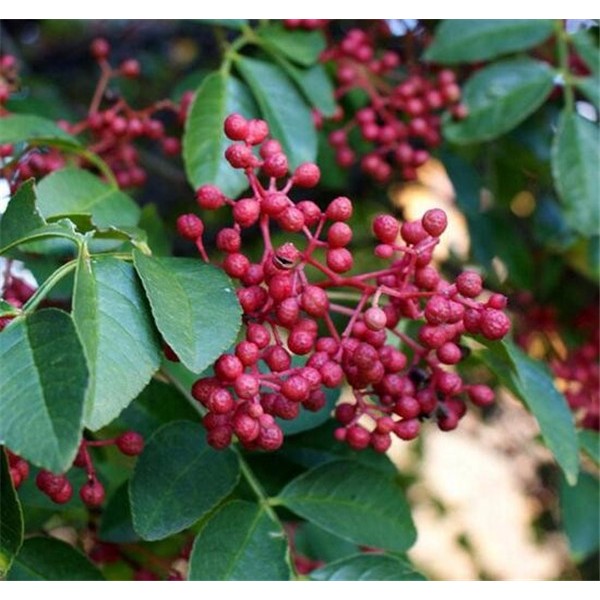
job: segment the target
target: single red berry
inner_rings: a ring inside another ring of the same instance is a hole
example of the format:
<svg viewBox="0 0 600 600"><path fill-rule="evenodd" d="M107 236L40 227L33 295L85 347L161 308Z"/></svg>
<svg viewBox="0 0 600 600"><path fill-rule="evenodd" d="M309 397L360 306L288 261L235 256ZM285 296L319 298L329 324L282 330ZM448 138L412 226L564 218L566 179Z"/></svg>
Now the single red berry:
<svg viewBox="0 0 600 600"><path fill-rule="evenodd" d="M285 381L283 383L281 387L281 393L290 400L297 402L301 402L307 399L310 393L310 384L305 378L299 375L292 375Z"/></svg>
<svg viewBox="0 0 600 600"><path fill-rule="evenodd" d="M495 309L484 309L481 321L481 332L487 339L494 340L500 339L506 335L510 329L511 324L509 319L502 311Z"/></svg>
<svg viewBox="0 0 600 600"><path fill-rule="evenodd" d="M353 258L351 253L345 248L334 248L328 250L326 253L326 263L329 268L336 273L343 273L352 269L353 263Z"/></svg>
<svg viewBox="0 0 600 600"><path fill-rule="evenodd" d="M230 139L236 141L244 141L248 135L249 131L248 121L241 115L236 113L233 113L227 117L224 123L224 131L226 136Z"/></svg>
<svg viewBox="0 0 600 600"><path fill-rule="evenodd" d="M326 215L329 220L336 221L346 221L350 219L353 213L352 202L346 197L341 196L334 199L329 205L326 210Z"/></svg>
<svg viewBox="0 0 600 600"><path fill-rule="evenodd" d="M104 502L105 496L105 491L104 486L96 479L86 482L81 488L79 493L82 500L87 507L94 508L99 506Z"/></svg>
<svg viewBox="0 0 600 600"><path fill-rule="evenodd" d="M287 207L291 205L291 201L287 195L277 192L273 193L269 193L261 200L261 208L264 213L272 217L278 217Z"/></svg>
<svg viewBox="0 0 600 600"><path fill-rule="evenodd" d="M246 333L246 339L251 342L257 345L259 349L263 349L269 344L271 337L269 331L263 325L256 323L251 323L247 326Z"/></svg>
<svg viewBox="0 0 600 600"><path fill-rule="evenodd" d="M275 451L282 446L284 438L283 433L279 426L275 424L267 427L261 427L257 440L257 444L264 450L269 451Z"/></svg>
<svg viewBox="0 0 600 600"><path fill-rule="evenodd" d="M142 453L144 446L144 441L143 436L136 432L132 431L128 431L120 435L116 440L116 445L123 454L130 456L135 456Z"/></svg>
<svg viewBox="0 0 600 600"><path fill-rule="evenodd" d="M440 209L430 209L422 216L422 225L425 231L430 235L434 237L439 237L445 230L448 223L446 213Z"/></svg>
<svg viewBox="0 0 600 600"><path fill-rule="evenodd" d="M420 221L408 221L403 223L400 229L400 233L403 239L409 244L415 245L424 240L428 235L422 225Z"/></svg>
<svg viewBox="0 0 600 600"><path fill-rule="evenodd" d="M265 159L274 154L279 153L283 151L281 144L277 140L271 139L263 142L260 148L259 153L262 158Z"/></svg>
<svg viewBox="0 0 600 600"><path fill-rule="evenodd" d="M287 342L288 347L291 352L297 355L304 355L309 353L313 349L315 342L315 336L309 332L302 329L294 328L288 337Z"/></svg>
<svg viewBox="0 0 600 600"><path fill-rule="evenodd" d="M235 402L230 392L223 388L215 388L211 394L208 401L207 406L210 411L216 414L226 414L232 411L235 407Z"/></svg>
<svg viewBox="0 0 600 600"><path fill-rule="evenodd" d="M250 263L247 257L240 253L229 253L226 257L223 263L223 269L230 277L238 279L243 277L249 267Z"/></svg>
<svg viewBox="0 0 600 600"><path fill-rule="evenodd" d="M383 214L375 217L372 225L373 233L378 240L385 244L393 244L396 240L400 227L399 223L393 216Z"/></svg>
<svg viewBox="0 0 600 600"><path fill-rule="evenodd" d="M445 342L441 347L437 349L436 354L439 360L444 364L452 365L456 364L460 361L462 357L462 353L459 347L455 343L451 342Z"/></svg>
<svg viewBox="0 0 600 600"><path fill-rule="evenodd" d="M357 450L365 449L369 444L371 438L371 434L365 429L359 425L353 425L347 429L346 437L345 439L349 446L354 449Z"/></svg>
<svg viewBox="0 0 600 600"><path fill-rule="evenodd" d="M262 166L262 170L268 177L279 178L284 177L288 172L289 167L287 158L285 154L280 152L269 155L264 161Z"/></svg>
<svg viewBox="0 0 600 600"><path fill-rule="evenodd" d="M316 187L320 179L320 171L317 165L313 163L303 163L297 167L293 175L293 183L299 187L308 188Z"/></svg>
<svg viewBox="0 0 600 600"><path fill-rule="evenodd" d="M374 331L378 331L384 329L387 323L387 316L384 310L378 307L370 307L364 314L364 321L368 328Z"/></svg>
<svg viewBox="0 0 600 600"><path fill-rule="evenodd" d="M176 226L178 232L181 236L191 240L194 240L198 238L203 234L204 228L203 222L200 218L193 214L185 214L178 217Z"/></svg>
<svg viewBox="0 0 600 600"><path fill-rule="evenodd" d="M225 204L225 197L221 191L217 186L207 184L200 187L196 192L196 198L198 203L201 208L209 210L214 210L219 208Z"/></svg>
<svg viewBox="0 0 600 600"><path fill-rule="evenodd" d="M312 285L308 285L305 289L301 297L301 305L305 312L314 317L323 317L329 308L329 299L326 292L322 288Z"/></svg>
<svg viewBox="0 0 600 600"><path fill-rule="evenodd" d="M473 271L465 271L458 276L456 280L456 285L459 293L468 298L476 298L481 292L483 286L481 276L477 273Z"/></svg>
<svg viewBox="0 0 600 600"><path fill-rule="evenodd" d="M339 248L348 245L352 239L352 230L345 222L334 222L328 230L327 237L328 243L330 248Z"/></svg>
<svg viewBox="0 0 600 600"><path fill-rule="evenodd" d="M197 380L193 385L191 391L192 396L199 402L205 405L208 403L210 396L214 390L218 388L219 386L218 380L214 377L206 377Z"/></svg>
<svg viewBox="0 0 600 600"><path fill-rule="evenodd" d="M494 393L492 389L485 385L478 384L468 387L468 394L470 399L476 406L485 407L491 405L494 401Z"/></svg>
<svg viewBox="0 0 600 600"><path fill-rule="evenodd" d="M241 247L241 237L239 231L233 228L223 228L217 233L216 244L218 249L225 252L232 253L238 252Z"/></svg>
<svg viewBox="0 0 600 600"><path fill-rule="evenodd" d="M71 483L65 478L64 483L60 489L49 495L52 501L58 504L64 504L70 501L72 497L73 493L73 489Z"/></svg>
<svg viewBox="0 0 600 600"><path fill-rule="evenodd" d="M141 69L140 65L138 61L134 59L128 59L123 62L119 68L120 73L125 77L133 79L137 78L141 74Z"/></svg>
<svg viewBox="0 0 600 600"><path fill-rule="evenodd" d="M106 59L110 51L110 45L106 39L102 38L97 38L92 41L90 48L91 53L93 57L97 60Z"/></svg>
<svg viewBox="0 0 600 600"><path fill-rule="evenodd" d="M408 441L414 439L419 435L420 429L420 423L418 419L413 418L411 419L404 419L401 421L396 423L394 430L396 436L403 440Z"/></svg>
<svg viewBox="0 0 600 600"><path fill-rule="evenodd" d="M389 433L381 433L377 431L371 434L370 439L370 445L376 452L381 453L385 453L390 447L392 442L391 437Z"/></svg>
<svg viewBox="0 0 600 600"><path fill-rule="evenodd" d="M226 382L234 382L243 372L243 364L237 356L229 354L222 354L216 362L214 368L215 374L219 380Z"/></svg>
<svg viewBox="0 0 600 600"><path fill-rule="evenodd" d="M451 314L451 308L448 300L442 296L437 295L430 298L425 306L424 315L428 323L432 325L439 325L448 321Z"/></svg>
<svg viewBox="0 0 600 600"><path fill-rule="evenodd" d="M284 231L291 232L297 232L301 231L305 224L304 213L295 206L289 206L282 212L278 218L278 223Z"/></svg>
<svg viewBox="0 0 600 600"><path fill-rule="evenodd" d="M264 120L258 119L251 119L248 123L249 131L248 135L246 139L247 143L253 145L257 145L262 143L266 138L269 134L269 129L268 125Z"/></svg>
<svg viewBox="0 0 600 600"><path fill-rule="evenodd" d="M210 446L218 450L226 449L231 444L233 431L231 426L227 425L222 425L209 430L207 434L207 441Z"/></svg>
<svg viewBox="0 0 600 600"><path fill-rule="evenodd" d="M317 224L321 220L322 213L318 205L311 201L305 200L306 201L301 201L295 206L304 214L305 224L306 226L311 227Z"/></svg>
<svg viewBox="0 0 600 600"><path fill-rule="evenodd" d="M253 154L251 148L242 143L235 143L228 147L225 152L225 157L232 167L242 169L254 167L257 163L257 159Z"/></svg>
<svg viewBox="0 0 600 600"><path fill-rule="evenodd" d="M260 383L257 377L251 374L243 373L236 378L234 382L234 389L239 398L250 399L257 395L260 387Z"/></svg>
<svg viewBox="0 0 600 600"><path fill-rule="evenodd" d="M244 340L236 344L235 354L240 360L244 366L250 366L254 365L258 361L260 354L259 348L255 343Z"/></svg>
<svg viewBox="0 0 600 600"><path fill-rule="evenodd" d="M236 223L238 223L241 227L246 228L251 226L258 221L260 214L260 203L252 198L243 198L236 202L233 208L233 217Z"/></svg>
<svg viewBox="0 0 600 600"><path fill-rule="evenodd" d="M291 358L287 351L282 346L274 345L265 351L263 358L271 371L276 372L284 371L290 368L291 364Z"/></svg>

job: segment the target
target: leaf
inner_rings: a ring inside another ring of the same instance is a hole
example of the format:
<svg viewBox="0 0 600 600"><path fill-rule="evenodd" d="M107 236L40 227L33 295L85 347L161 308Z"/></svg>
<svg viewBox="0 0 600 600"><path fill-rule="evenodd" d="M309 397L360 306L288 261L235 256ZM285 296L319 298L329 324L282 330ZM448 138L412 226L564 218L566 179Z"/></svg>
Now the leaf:
<svg viewBox="0 0 600 600"><path fill-rule="evenodd" d="M317 151L317 137L310 109L292 83L282 70L277 66L261 60L240 57L236 60L235 64L251 89L261 110L264 119L268 122L271 135L281 143L288 157L291 168L295 168L303 162L315 162Z"/></svg>
<svg viewBox="0 0 600 600"><path fill-rule="evenodd" d="M444 133L449 141L459 144L466 144L491 140L507 132L515 127L542 105L553 89L554 81L554 71L546 63L528 58L518 58L494 63L476 72L465 84L463 98L469 112L467 117L462 121L445 120Z"/></svg>
<svg viewBox="0 0 600 600"><path fill-rule="evenodd" d="M100 571L88 561L86 557L77 550L68 544L55 538L33 537L26 539L8 574L8 581L95 581L104 579Z"/></svg>
<svg viewBox="0 0 600 600"><path fill-rule="evenodd" d="M3 448L0 447L0 579L4 578L23 542L24 528L22 511L18 497L15 491L9 469L8 459Z"/></svg>
<svg viewBox="0 0 600 600"><path fill-rule="evenodd" d="M210 183L217 186L227 195L235 197L248 187L248 182L243 173L232 168L224 157L225 150L232 142L225 137L223 126L225 118L232 113L238 113L248 118L256 116L257 109L248 88L236 78L221 71L217 71L207 76L198 89L187 119L183 139L183 157L188 180L194 188Z"/></svg>
<svg viewBox="0 0 600 600"><path fill-rule="evenodd" d="M74 137L67 133L59 127L52 121L36 115L20 114L12 114L14 115L5 116L0 119L0 143L3 144L23 142L36 143L47 143L52 144L57 142L66 143L71 146L80 147L79 143Z"/></svg>
<svg viewBox="0 0 600 600"><path fill-rule="evenodd" d="M146 204L142 209L139 223L139 227L147 233L147 242L154 256L163 256L171 254L171 246L169 241L169 237L166 232L164 224L159 214L155 204Z"/></svg>
<svg viewBox="0 0 600 600"><path fill-rule="evenodd" d="M596 125L580 116L565 110L561 116L552 148L552 168L555 184L564 205L565 218L571 227L583 236L590 237L598 233L598 223L600 219L600 186L598 178L600 163L598 149L599 131Z"/></svg>
<svg viewBox="0 0 600 600"><path fill-rule="evenodd" d="M570 549L576 560L580 560L596 551L600 545L600 514L598 508L600 504L600 483L597 477L585 472L582 472L576 485L572 486L561 477L559 492L562 525L569 541Z"/></svg>
<svg viewBox="0 0 600 600"><path fill-rule="evenodd" d="M510 342L503 341L499 342L485 342L488 350L481 353L481 358L496 375L505 386L525 404L537 420L545 443L552 452L570 484L573 485L577 480L579 468L579 459L578 444L572 415L564 397L554 386L552 377L544 364L532 359Z"/></svg>
<svg viewBox="0 0 600 600"><path fill-rule="evenodd" d="M296 419L290 420L277 419L279 425L285 435L291 435L316 428L331 418L331 414L340 395L341 389L325 389L326 399L326 405L318 411L314 412L301 408L299 416Z"/></svg>
<svg viewBox="0 0 600 600"><path fill-rule="evenodd" d="M98 537L102 541L114 543L129 543L137 541L139 539L133 528L129 495L128 488L128 481L119 486L109 499L102 513L99 526Z"/></svg>
<svg viewBox="0 0 600 600"><path fill-rule="evenodd" d="M203 264L197 259L146 256L138 251L134 251L135 267L141 279L152 309L155 322L164 339L174 351L185 366L195 373L200 373L234 342L241 323L241 310L231 282L223 272L215 267Z"/></svg>
<svg viewBox="0 0 600 600"><path fill-rule="evenodd" d="M248 24L248 19L203 19L198 21L204 23L211 25L221 26L233 29L241 29L243 26Z"/></svg>
<svg viewBox="0 0 600 600"><path fill-rule="evenodd" d="M326 117L330 117L335 113L337 106L335 101L333 85L327 74L323 65L317 64L309 68L304 69L295 66L283 59L279 58L278 61L286 72L298 87L300 91L309 103Z"/></svg>
<svg viewBox="0 0 600 600"><path fill-rule="evenodd" d="M225 498L235 486L239 477L239 465L236 455L230 450L216 451L207 445L203 425L184 421L168 423L156 432L147 443L144 451L137 460L130 483L130 495L134 529L145 540L158 540L188 528Z"/></svg>
<svg viewBox="0 0 600 600"><path fill-rule="evenodd" d="M73 318L83 345L90 372L90 381L87 395L84 421L87 427L96 431L111 422L143 389L159 366L160 358L158 343L146 301L132 265L112 257L90 258L82 254L77 265L73 303Z"/></svg>
<svg viewBox="0 0 600 600"><path fill-rule="evenodd" d="M274 522L260 506L249 502L236 500L226 504L217 510L205 523L195 540L190 558L190 569L188 579L192 581L281 581L290 579L290 571L286 560L287 546L284 533L279 523Z"/></svg>
<svg viewBox="0 0 600 600"><path fill-rule="evenodd" d="M133 402L119 415L119 423L128 429L135 430L145 437L149 437L158 429L170 421L181 420L198 421L198 413L174 387L153 379Z"/></svg>
<svg viewBox="0 0 600 600"><path fill-rule="evenodd" d="M55 309L42 309L24 318L16 318L0 334L0 439L17 454L37 465L55 472L61 472L67 469L73 461L79 444L85 395L88 381L88 372L81 344L71 317L65 312Z"/></svg>
<svg viewBox="0 0 600 600"><path fill-rule="evenodd" d="M597 465L600 465L600 435L598 432L591 430L580 430L578 434L580 449L584 451Z"/></svg>
<svg viewBox="0 0 600 600"><path fill-rule="evenodd" d="M454 64L462 62L476 62L488 60L502 55L531 48L539 44L552 35L554 26L553 20L531 19L519 19L469 20L454 19L442 21L436 29L432 44L428 48L424 56L425 60L445 64Z"/></svg>
<svg viewBox="0 0 600 600"><path fill-rule="evenodd" d="M593 77L588 77L580 78L575 81L575 85L579 90L595 107L598 111L600 108L600 77L597 76Z"/></svg>
<svg viewBox="0 0 600 600"><path fill-rule="evenodd" d="M304 66L310 66L315 64L318 60L321 53L326 47L325 39L322 32L317 30L309 31L299 30L301 29L290 30L286 29L283 25L278 23L261 28L259 32L260 37L265 40L273 47L293 61Z"/></svg>
<svg viewBox="0 0 600 600"><path fill-rule="evenodd" d="M37 206L36 200L35 181L31 179L22 184L18 190L10 200L4 213L0 221L0 247L7 246L26 237L28 233L44 227L46 223Z"/></svg>
<svg viewBox="0 0 600 600"><path fill-rule="evenodd" d="M42 179L37 186L38 206L41 213L46 219L59 216L80 215L90 215L94 225L101 228L106 228L112 226L134 226L138 223L141 211L137 205L129 196L122 192L115 186L108 185L92 174L82 169L72 168L66 168L54 172Z"/></svg>
<svg viewBox="0 0 600 600"><path fill-rule="evenodd" d="M600 53L597 45L588 31L583 29L570 36L572 42L578 55L580 56L591 71L595 74L600 74Z"/></svg>
<svg viewBox="0 0 600 600"><path fill-rule="evenodd" d="M349 460L340 460L321 465L296 478L283 489L278 498L279 502L297 514L338 536L358 544L396 551L404 551L414 543L416 535L409 508L401 489L392 479L373 469Z"/></svg>
<svg viewBox="0 0 600 600"><path fill-rule="evenodd" d="M358 554L333 562L310 573L310 578L317 581L426 581L425 577L414 569L407 561L392 555L374 554Z"/></svg>
<svg viewBox="0 0 600 600"><path fill-rule="evenodd" d="M360 547L353 543L338 537L310 522L301 522L295 530L293 539L295 550L298 554L314 560L322 561L327 563L335 561L360 552Z"/></svg>

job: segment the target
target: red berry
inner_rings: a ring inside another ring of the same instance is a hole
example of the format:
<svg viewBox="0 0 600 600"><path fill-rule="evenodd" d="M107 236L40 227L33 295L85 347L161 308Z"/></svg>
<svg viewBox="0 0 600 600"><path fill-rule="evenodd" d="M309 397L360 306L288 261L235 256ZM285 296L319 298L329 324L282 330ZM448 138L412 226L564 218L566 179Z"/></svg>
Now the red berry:
<svg viewBox="0 0 600 600"><path fill-rule="evenodd" d="M96 479L89 481L82 486L79 493L82 500L88 507L93 508L100 506L103 502L105 498L105 491L103 485Z"/></svg>
<svg viewBox="0 0 600 600"><path fill-rule="evenodd" d="M346 441L350 447L356 450L360 450L366 448L369 444L371 438L371 434L365 429L359 425L353 425L347 429L346 437Z"/></svg>
<svg viewBox="0 0 600 600"><path fill-rule="evenodd" d="M280 152L269 155L264 161L262 168L263 172L269 177L280 178L285 176L288 171L288 161L286 155L281 152Z"/></svg>
<svg viewBox="0 0 600 600"><path fill-rule="evenodd" d="M330 248L336 248L343 247L349 244L352 239L352 230L345 222L334 222L328 230L327 239Z"/></svg>
<svg viewBox="0 0 600 600"><path fill-rule="evenodd" d="M61 488L55 492L51 494L49 494L52 501L58 504L64 504L70 501L72 497L73 493L73 489L71 483L65 478L64 482Z"/></svg>
<svg viewBox="0 0 600 600"><path fill-rule="evenodd" d="M233 228L223 228L217 233L216 244L218 249L225 252L234 253L239 251L241 247L241 237L239 232Z"/></svg>
<svg viewBox="0 0 600 600"><path fill-rule="evenodd" d="M320 179L320 171L317 165L313 163L303 163L294 171L293 178L294 184L300 187L307 188L311 188L316 186Z"/></svg>
<svg viewBox="0 0 600 600"><path fill-rule="evenodd" d="M305 224L304 213L295 206L288 206L281 214L278 219L279 224L284 231L291 232L297 232L301 231Z"/></svg>
<svg viewBox="0 0 600 600"><path fill-rule="evenodd" d="M385 244L393 244L396 240L400 227L399 223L393 216L383 214L375 217L372 225L373 233L378 240Z"/></svg>
<svg viewBox="0 0 600 600"><path fill-rule="evenodd" d="M477 406L483 407L488 406L494 402L494 393L492 389L485 385L474 385L469 387L468 392L469 397L472 402Z"/></svg>
<svg viewBox="0 0 600 600"><path fill-rule="evenodd" d="M291 201L287 195L280 193L269 193L261 200L261 208L264 213L272 217L278 217L287 207L291 205Z"/></svg>
<svg viewBox="0 0 600 600"><path fill-rule="evenodd" d="M292 375L281 385L281 393L290 400L297 402L302 402L308 398L310 391L310 384L305 378L299 375Z"/></svg>
<svg viewBox="0 0 600 600"><path fill-rule="evenodd" d="M447 226L447 217L445 212L440 209L431 209L426 212L422 218L422 226L428 234L434 237L439 237L445 230Z"/></svg>
<svg viewBox="0 0 600 600"><path fill-rule="evenodd" d="M459 293L468 298L475 298L482 292L482 281L481 277L478 273L471 271L465 271L458 276L456 280L456 285Z"/></svg>
<svg viewBox="0 0 600 600"><path fill-rule="evenodd" d="M248 121L241 115L236 113L233 113L227 117L224 123L224 131L226 136L230 139L236 141L244 141L248 135L249 131Z"/></svg>
<svg viewBox="0 0 600 600"><path fill-rule="evenodd" d="M395 434L401 439L407 441L414 439L419 435L420 429L420 424L419 419L405 419L395 424L394 430Z"/></svg>
<svg viewBox="0 0 600 600"><path fill-rule="evenodd" d="M329 220L336 221L346 221L351 218L353 210L351 201L346 197L341 196L334 199L327 208L326 215Z"/></svg>
<svg viewBox="0 0 600 600"><path fill-rule="evenodd" d="M236 143L228 147L225 152L225 157L233 168L250 168L255 166L257 161L256 157L253 154L251 148L242 143Z"/></svg>
<svg viewBox="0 0 600 600"><path fill-rule="evenodd" d="M143 436L136 432L132 431L128 431L120 435L116 440L116 445L123 454L130 456L135 456L142 453L144 446L144 441Z"/></svg>
<svg viewBox="0 0 600 600"><path fill-rule="evenodd" d="M318 286L311 285L306 287L301 297L301 307L310 315L316 317L323 317L329 308L329 299L326 292Z"/></svg>
<svg viewBox="0 0 600 600"><path fill-rule="evenodd" d="M234 382L243 372L243 365L237 356L226 354L220 356L214 366L215 374L219 380L226 382Z"/></svg>
<svg viewBox="0 0 600 600"><path fill-rule="evenodd" d="M336 248L332 249L329 249L326 254L326 263L329 268L336 273L343 273L349 271L353 265L353 258L351 253L345 248Z"/></svg>
<svg viewBox="0 0 600 600"><path fill-rule="evenodd" d="M233 208L233 217L236 223L238 223L241 227L246 228L251 226L256 223L260 215L260 203L252 198L243 198L236 202Z"/></svg>
<svg viewBox="0 0 600 600"><path fill-rule="evenodd" d="M108 42L103 38L97 38L92 41L90 48L91 53L93 57L97 60L105 59L110 52L110 46Z"/></svg>
<svg viewBox="0 0 600 600"><path fill-rule="evenodd" d="M132 79L136 78L140 75L141 71L140 65L138 61L134 59L126 59L121 65L119 69L121 74L126 77Z"/></svg>
<svg viewBox="0 0 600 600"><path fill-rule="evenodd" d="M377 307L370 307L364 314L364 321L368 328L374 331L378 331L385 328L387 323L387 316L385 312L381 308Z"/></svg>
<svg viewBox="0 0 600 600"><path fill-rule="evenodd" d="M259 394L260 382L256 376L244 373L239 375L234 382L234 389L239 398L250 399Z"/></svg>
<svg viewBox="0 0 600 600"><path fill-rule="evenodd" d="M180 235L188 239L194 240L200 237L204 230L204 225L202 220L194 214L185 214L178 217L177 222L177 230Z"/></svg>
<svg viewBox="0 0 600 600"><path fill-rule="evenodd" d="M494 309L485 309L481 319L481 332L487 339L494 340L500 339L506 335L510 329L511 324L509 318L501 311Z"/></svg>
<svg viewBox="0 0 600 600"><path fill-rule="evenodd" d="M225 197L219 188L213 185L206 184L200 187L196 192L196 198L200 207L209 210L214 210L219 208L225 204Z"/></svg>
<svg viewBox="0 0 600 600"><path fill-rule="evenodd" d="M258 119L251 119L248 123L249 131L248 135L246 139L247 143L253 145L257 145L262 143L266 138L269 134L269 128L267 124L264 120Z"/></svg>

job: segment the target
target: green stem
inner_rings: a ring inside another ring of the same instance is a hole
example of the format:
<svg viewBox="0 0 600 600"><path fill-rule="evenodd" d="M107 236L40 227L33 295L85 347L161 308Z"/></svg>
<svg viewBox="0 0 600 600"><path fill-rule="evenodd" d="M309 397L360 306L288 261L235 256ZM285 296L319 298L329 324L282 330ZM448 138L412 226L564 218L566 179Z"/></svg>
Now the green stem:
<svg viewBox="0 0 600 600"><path fill-rule="evenodd" d="M40 302L46 297L49 292L58 282L75 269L78 261L78 259L74 259L60 267L49 276L35 292L23 307L23 313L26 314L33 312Z"/></svg>
<svg viewBox="0 0 600 600"><path fill-rule="evenodd" d="M246 25L242 29L242 35L235 40L227 48L224 55L224 60L221 69L223 73L228 74L231 68L232 62L239 57L238 51L248 44L253 44L258 45L259 39L252 28Z"/></svg>
<svg viewBox="0 0 600 600"><path fill-rule="evenodd" d="M565 102L565 107L568 112L573 112L575 105L575 96L573 86L573 80L569 68L569 36L564 27L562 19L555 20L555 29L557 52L559 67L563 82L563 94Z"/></svg>

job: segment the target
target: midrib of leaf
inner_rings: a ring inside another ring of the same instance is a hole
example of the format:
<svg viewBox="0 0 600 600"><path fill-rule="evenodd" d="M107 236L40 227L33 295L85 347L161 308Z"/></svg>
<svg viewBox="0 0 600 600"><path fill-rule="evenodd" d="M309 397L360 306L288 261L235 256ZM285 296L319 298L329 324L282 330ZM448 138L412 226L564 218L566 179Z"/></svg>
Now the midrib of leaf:
<svg viewBox="0 0 600 600"><path fill-rule="evenodd" d="M249 528L247 533L244 537L239 549L235 554L232 560L229 567L226 571L227 580L229 580L229 576L230 576L234 569L235 564L246 548L251 538L262 515L262 509L259 508L256 516L253 520L250 528Z"/></svg>

